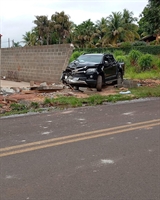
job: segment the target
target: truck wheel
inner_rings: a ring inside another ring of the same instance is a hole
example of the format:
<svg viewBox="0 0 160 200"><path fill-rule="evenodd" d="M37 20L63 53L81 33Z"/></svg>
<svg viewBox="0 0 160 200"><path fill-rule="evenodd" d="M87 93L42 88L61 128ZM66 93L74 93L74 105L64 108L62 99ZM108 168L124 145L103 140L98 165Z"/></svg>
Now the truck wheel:
<svg viewBox="0 0 160 200"><path fill-rule="evenodd" d="M118 72L117 79L117 85L120 86L122 85L123 81L123 76L121 72Z"/></svg>
<svg viewBox="0 0 160 200"><path fill-rule="evenodd" d="M97 91L101 91L102 89L102 76L100 75L98 75L97 80L96 87Z"/></svg>

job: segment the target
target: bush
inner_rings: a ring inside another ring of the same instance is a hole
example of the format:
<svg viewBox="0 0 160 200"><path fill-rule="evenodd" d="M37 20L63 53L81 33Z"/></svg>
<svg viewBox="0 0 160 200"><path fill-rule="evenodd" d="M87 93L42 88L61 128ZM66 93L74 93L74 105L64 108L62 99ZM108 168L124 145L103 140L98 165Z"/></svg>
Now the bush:
<svg viewBox="0 0 160 200"><path fill-rule="evenodd" d="M160 70L160 60L159 58L156 62L156 68L157 66Z"/></svg>
<svg viewBox="0 0 160 200"><path fill-rule="evenodd" d="M136 41L132 43L132 46L146 46L148 44L144 41Z"/></svg>
<svg viewBox="0 0 160 200"><path fill-rule="evenodd" d="M37 102L31 102L30 107L35 109L39 108L39 103Z"/></svg>
<svg viewBox="0 0 160 200"><path fill-rule="evenodd" d="M21 111L27 109L27 106L23 104L16 103L12 103L10 106L11 109L15 111Z"/></svg>
<svg viewBox="0 0 160 200"><path fill-rule="evenodd" d="M115 57L120 56L124 56L125 54L125 52L121 50L115 50L113 53Z"/></svg>
<svg viewBox="0 0 160 200"><path fill-rule="evenodd" d="M72 61L77 59L77 58L85 52L82 51L74 51L71 56L69 62L73 62Z"/></svg>
<svg viewBox="0 0 160 200"><path fill-rule="evenodd" d="M159 58L156 56L152 56L153 60L153 68L156 69L160 69L160 58Z"/></svg>
<svg viewBox="0 0 160 200"><path fill-rule="evenodd" d="M120 56L120 55L116 57L116 59L118 62L122 62L126 63L127 61L127 60L126 56Z"/></svg>
<svg viewBox="0 0 160 200"><path fill-rule="evenodd" d="M156 40L152 41L151 40L150 45L156 45L157 40L156 42Z"/></svg>
<svg viewBox="0 0 160 200"><path fill-rule="evenodd" d="M132 44L129 42L124 42L120 44L120 47L125 48L131 48Z"/></svg>
<svg viewBox="0 0 160 200"><path fill-rule="evenodd" d="M145 46L143 45L139 46L135 46L127 45L129 46L125 45L127 46L124 45L126 47L123 47L123 44L122 46L118 47L114 47L98 48L90 48L86 49L86 48L75 49L74 52L77 51L84 51L88 53L95 53L95 52L99 53L108 52L108 51L113 53L116 50L121 50L125 52L127 54L132 50L136 50L141 52L142 53L147 53L155 55L160 55L160 45L149 45Z"/></svg>
<svg viewBox="0 0 160 200"><path fill-rule="evenodd" d="M141 56L138 60L138 64L139 66L141 71L144 71L152 68L153 63L153 59L152 55L148 54L145 54Z"/></svg>
<svg viewBox="0 0 160 200"><path fill-rule="evenodd" d="M135 50L131 50L128 56L129 56L129 59L132 65L136 65L139 58L141 57L142 53L139 51Z"/></svg>
<svg viewBox="0 0 160 200"><path fill-rule="evenodd" d="M147 46L138 46L132 47L135 49L143 53L146 53L156 55L160 55L160 45L149 45Z"/></svg>

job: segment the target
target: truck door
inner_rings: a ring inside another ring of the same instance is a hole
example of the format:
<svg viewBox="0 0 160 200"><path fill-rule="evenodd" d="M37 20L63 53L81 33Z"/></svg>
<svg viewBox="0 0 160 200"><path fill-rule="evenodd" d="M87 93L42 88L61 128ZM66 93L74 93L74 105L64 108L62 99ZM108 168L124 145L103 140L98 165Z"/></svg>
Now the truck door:
<svg viewBox="0 0 160 200"><path fill-rule="evenodd" d="M104 67L105 79L112 79L115 75L116 77L116 69L117 65L115 61L113 56L111 55L106 55L104 58Z"/></svg>

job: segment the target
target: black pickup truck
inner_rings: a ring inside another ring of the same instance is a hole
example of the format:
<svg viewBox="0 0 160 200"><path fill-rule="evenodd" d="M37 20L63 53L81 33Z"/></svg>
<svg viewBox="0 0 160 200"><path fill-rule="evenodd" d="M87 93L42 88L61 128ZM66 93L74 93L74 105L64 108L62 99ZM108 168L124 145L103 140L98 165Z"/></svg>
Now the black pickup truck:
<svg viewBox="0 0 160 200"><path fill-rule="evenodd" d="M108 82L113 82L116 84L120 84L123 82L123 78L125 69L125 64L123 63L117 62L114 58L112 54L106 53L108 54L98 53L94 53L92 54L84 54L80 56L75 60L70 63L69 64L66 69L62 74L61 79L64 84L67 84L77 88L82 87L86 87L95 88L98 90L96 91L101 91L103 86L104 85Z"/></svg>

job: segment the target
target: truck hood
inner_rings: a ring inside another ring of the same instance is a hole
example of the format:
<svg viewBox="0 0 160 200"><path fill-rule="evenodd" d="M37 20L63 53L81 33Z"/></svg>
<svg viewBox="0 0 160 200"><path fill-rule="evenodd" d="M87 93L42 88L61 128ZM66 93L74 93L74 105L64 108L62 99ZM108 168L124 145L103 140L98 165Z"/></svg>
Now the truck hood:
<svg viewBox="0 0 160 200"><path fill-rule="evenodd" d="M86 67L88 68L89 67L98 67L96 66L100 63L86 62L82 62L75 61L71 62L68 66L69 68L74 69Z"/></svg>

